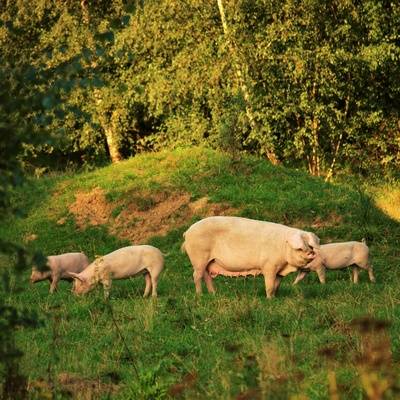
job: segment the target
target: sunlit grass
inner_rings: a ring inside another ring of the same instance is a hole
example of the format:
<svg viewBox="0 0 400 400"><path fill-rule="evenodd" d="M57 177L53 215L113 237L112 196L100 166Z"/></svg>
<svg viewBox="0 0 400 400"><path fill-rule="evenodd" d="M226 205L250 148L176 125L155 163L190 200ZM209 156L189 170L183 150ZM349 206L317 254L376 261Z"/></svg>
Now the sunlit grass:
<svg viewBox="0 0 400 400"><path fill-rule="evenodd" d="M396 186L385 186L379 190L376 194L375 200L378 207L387 215L395 220L400 221L400 187Z"/></svg>

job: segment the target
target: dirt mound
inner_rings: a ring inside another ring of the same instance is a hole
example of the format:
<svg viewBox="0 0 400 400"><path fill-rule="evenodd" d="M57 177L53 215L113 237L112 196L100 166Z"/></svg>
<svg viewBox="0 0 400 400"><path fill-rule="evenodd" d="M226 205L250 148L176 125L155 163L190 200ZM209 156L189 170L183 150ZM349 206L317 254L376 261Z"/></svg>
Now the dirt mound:
<svg viewBox="0 0 400 400"><path fill-rule="evenodd" d="M87 193L80 192L75 195L76 201L69 206L69 210L75 217L76 223L79 228L83 228L88 225L99 225L106 224L109 220L113 207L107 201L103 190L98 187Z"/></svg>
<svg viewBox="0 0 400 400"><path fill-rule="evenodd" d="M190 194L183 192L143 192L125 196L124 202L108 203L103 189L96 188L89 192L76 194L75 202L69 206L70 213L74 215L77 226L82 229L90 225L108 225L110 233L120 238L127 239L136 244L144 243L152 236L161 236L166 234L170 231L188 223L193 216L229 215L236 214L238 210L233 208L226 204L220 204L210 203L208 198L204 197L192 202L190 200Z"/></svg>
<svg viewBox="0 0 400 400"><path fill-rule="evenodd" d="M190 199L189 194L174 193L170 194L164 193L158 193L154 195L147 193L126 206L116 218L111 228L111 232L117 236L123 238L128 239L133 243L142 243L152 236L159 235L165 235L168 231L185 223L186 219L186 207Z"/></svg>

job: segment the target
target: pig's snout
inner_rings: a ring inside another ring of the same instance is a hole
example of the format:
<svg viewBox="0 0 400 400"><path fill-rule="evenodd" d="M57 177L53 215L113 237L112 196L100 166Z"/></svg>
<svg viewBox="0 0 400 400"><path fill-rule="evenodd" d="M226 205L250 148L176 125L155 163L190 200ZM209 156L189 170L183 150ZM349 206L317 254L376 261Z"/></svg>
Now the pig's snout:
<svg viewBox="0 0 400 400"><path fill-rule="evenodd" d="M307 259L312 260L316 257L316 254L314 250L309 250L306 254Z"/></svg>

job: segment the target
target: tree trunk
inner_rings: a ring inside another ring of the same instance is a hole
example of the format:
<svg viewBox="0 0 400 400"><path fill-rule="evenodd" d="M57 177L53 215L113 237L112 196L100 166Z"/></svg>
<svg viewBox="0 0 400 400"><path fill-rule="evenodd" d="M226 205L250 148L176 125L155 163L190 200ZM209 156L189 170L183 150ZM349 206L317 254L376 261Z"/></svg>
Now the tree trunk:
<svg viewBox="0 0 400 400"><path fill-rule="evenodd" d="M313 117L311 125L312 141L311 145L312 145L311 168L311 174L316 176L320 176L320 154L319 147L319 127L318 118L314 116Z"/></svg>
<svg viewBox="0 0 400 400"><path fill-rule="evenodd" d="M231 40L229 31L226 19L225 12L222 0L217 0L221 20L223 29L228 45L228 47L232 57L233 65L236 71L236 75L245 101L246 114L249 121L250 126L252 130L259 131L258 125L253 112L251 105L251 100L250 91L246 84L243 71L245 68L241 64L237 55L237 52ZM275 165L279 163L278 159L273 148L266 148L266 153L267 157L271 163Z"/></svg>
<svg viewBox="0 0 400 400"><path fill-rule="evenodd" d="M113 127L112 129L112 124L110 124L106 127L104 127L104 130L106 138L108 149L112 163L114 163L118 162L122 160L122 156L120 152L117 136L115 133Z"/></svg>
<svg viewBox="0 0 400 400"><path fill-rule="evenodd" d="M123 157L120 151L120 146L118 134L118 111L113 111L110 117L110 121L106 121L106 118L102 118L103 122L103 126L106 138L108 148L111 160L114 163L121 161Z"/></svg>
<svg viewBox="0 0 400 400"><path fill-rule="evenodd" d="M87 3L87 0L81 0L81 2L82 18L83 22L88 25L90 20L90 15Z"/></svg>
<svg viewBox="0 0 400 400"><path fill-rule="evenodd" d="M330 181L332 179L335 166L337 157L338 155L342 140L344 131L343 132L343 128L341 131L337 142L335 148L332 161L330 167L326 176L325 181L326 182ZM346 122L347 118L349 107L350 98L347 96L345 105L344 120Z"/></svg>
<svg viewBox="0 0 400 400"><path fill-rule="evenodd" d="M118 136L118 128L117 130L118 122L118 113L115 111L112 112L109 120L105 115L105 111L100 106L102 101L101 94L99 90L95 90L94 95L98 109L97 113L99 121L104 131L105 136L108 149L112 163L120 162L123 158L120 150Z"/></svg>
<svg viewBox="0 0 400 400"><path fill-rule="evenodd" d="M311 155L309 158L309 171L312 175L316 176L320 176L320 160L319 137L319 121L317 116L314 113L311 118ZM316 103L317 93L317 84L314 80L311 97L315 104Z"/></svg>

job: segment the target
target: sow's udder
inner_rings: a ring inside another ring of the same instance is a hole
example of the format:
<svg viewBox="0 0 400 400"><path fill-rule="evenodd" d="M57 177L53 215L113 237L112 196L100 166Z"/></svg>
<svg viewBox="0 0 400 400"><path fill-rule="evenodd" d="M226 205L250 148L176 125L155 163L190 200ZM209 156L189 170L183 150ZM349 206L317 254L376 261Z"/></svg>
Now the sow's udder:
<svg viewBox="0 0 400 400"><path fill-rule="evenodd" d="M252 276L256 276L261 274L261 270L257 269L252 269L240 271L229 271L219 265L215 263L211 263L208 268L208 271L212 278L214 278L219 275L231 277Z"/></svg>

